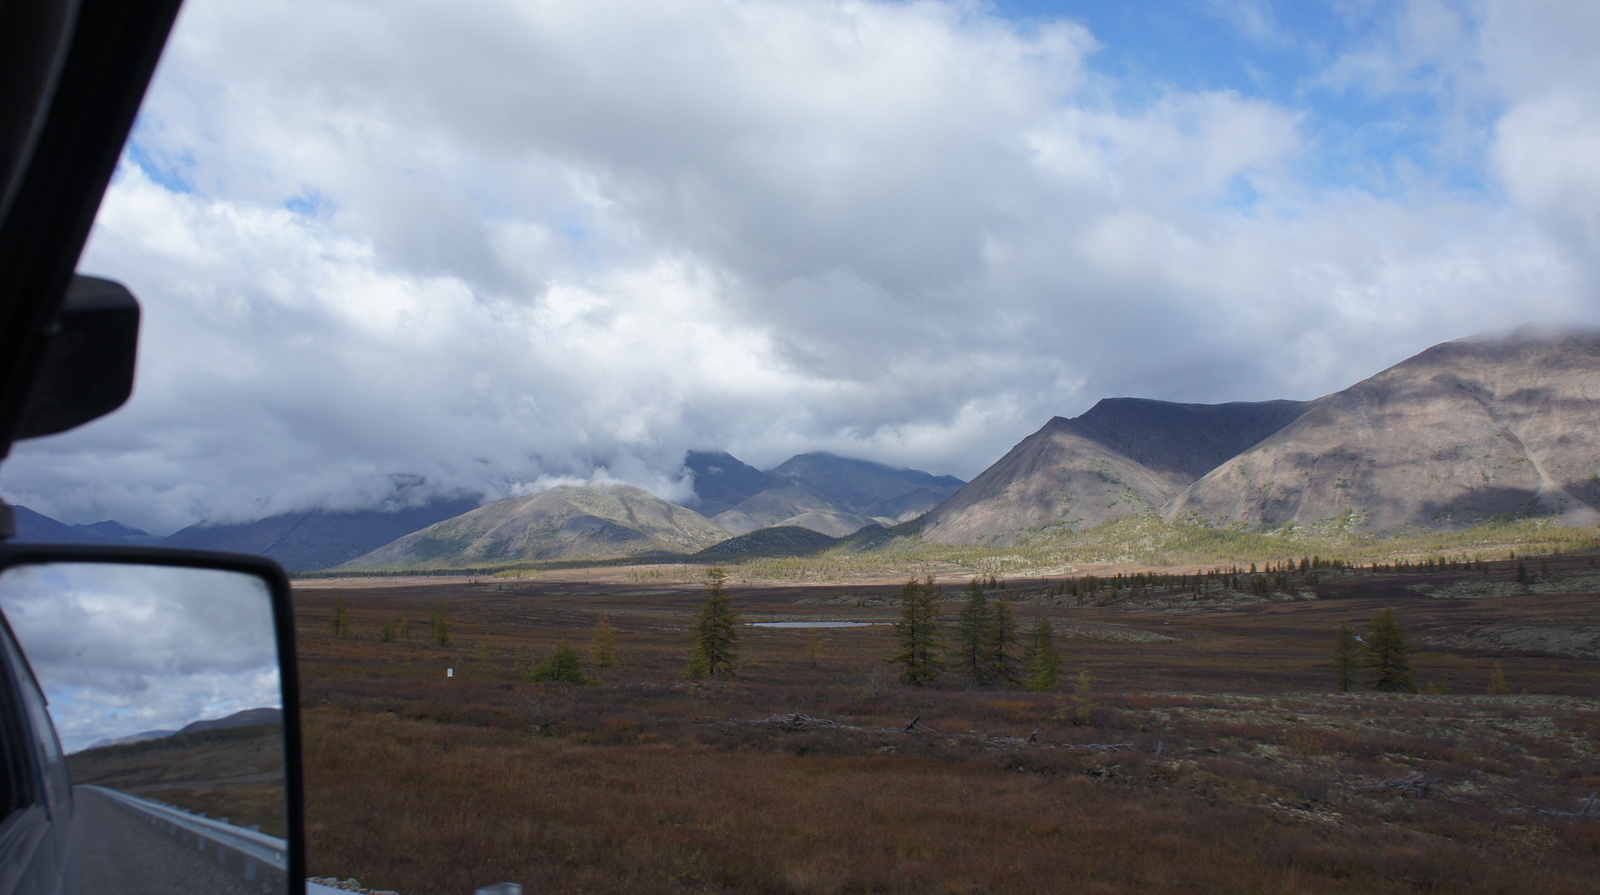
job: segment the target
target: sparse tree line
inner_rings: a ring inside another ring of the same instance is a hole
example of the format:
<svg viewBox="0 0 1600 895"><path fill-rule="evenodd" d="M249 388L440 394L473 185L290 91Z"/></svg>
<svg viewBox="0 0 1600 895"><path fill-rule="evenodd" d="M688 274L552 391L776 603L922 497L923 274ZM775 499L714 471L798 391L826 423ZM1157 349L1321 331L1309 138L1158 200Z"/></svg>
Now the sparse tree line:
<svg viewBox="0 0 1600 895"><path fill-rule="evenodd" d="M538 662L526 657L516 664L518 674L531 682L547 682L588 683L579 656L566 639L562 639L550 655ZM616 632L603 612L598 615L591 637L590 650L591 665L601 668L615 666L618 660ZM418 627L410 619L394 615L382 623L379 634L380 643L417 643ZM452 644L448 611L441 606L434 611L428 622L428 642L435 647L448 649ZM341 639L356 639L343 596L335 597L331 624L334 635ZM493 660L493 651L489 641L485 638L477 644L475 659L486 663Z"/></svg>
<svg viewBox="0 0 1600 895"><path fill-rule="evenodd" d="M894 624L898 650L888 661L900 665L899 681L913 685L932 683L948 671L969 685L1047 691L1059 685L1062 663L1049 617L1041 613L1023 635L1007 599L986 592L1004 585L992 576L969 581L952 631L947 634L941 623L942 589L930 578L908 580L900 590L901 619ZM1392 608L1384 608L1361 635L1346 621L1336 631L1332 665L1336 690L1346 693L1359 683L1382 692L1418 692L1410 659L1414 653ZM702 604L691 634L684 676L690 680L721 679L736 676L740 615L726 586L728 575L723 568L708 569ZM1056 585L1055 594L1142 591L1175 585L1203 593L1214 584L1231 589L1272 578L1273 586L1284 576L1315 574L1318 569L1352 569L1340 561L1309 557L1291 563L1178 575L1151 573L1068 579ZM590 683L576 650L563 638L549 656L537 662L528 657L517 664L518 675L532 682ZM604 612L598 614L590 639L589 656L592 667L612 667L618 663L617 635ZM1369 566L1374 572L1487 570L1479 560L1440 558ZM396 614L382 625L379 638L382 643L417 642L417 626ZM451 646L449 615L441 605L428 620L429 642L440 648ZM344 597L336 597L331 622L336 638L355 638ZM1494 662L1487 693L1510 693L1501 664ZM821 655L820 633L813 629L807 639L806 658L816 668ZM1081 705L1091 708L1088 674L1080 671L1074 690ZM478 643L478 659L487 662L493 657L488 640ZM1525 565L1520 559L1515 570L1519 580L1527 580ZM1427 692L1448 692L1448 685L1430 685Z"/></svg>
<svg viewBox="0 0 1600 895"><path fill-rule="evenodd" d="M1048 617L1040 616L1024 638L1007 601L989 598L984 588L998 586L998 582L973 580L964 591L966 598L949 642L940 627L940 588L930 579L909 581L900 589L901 620L894 625L899 649L889 661L901 665L900 681L921 686L938 678L947 667L968 683L979 686L1022 687L1038 691L1053 689L1059 681L1061 663ZM690 653L684 676L693 680L728 678L737 674L739 614L726 587L727 572L719 567L708 570L705 597L691 637ZM820 657L820 636L813 630L807 640L806 655L813 668Z"/></svg>
<svg viewBox="0 0 1600 895"><path fill-rule="evenodd" d="M1349 622L1342 622L1336 634L1333 661L1335 687L1338 692L1349 692L1365 670L1367 687L1382 692L1418 692L1410 659L1416 650L1406 643L1404 630L1392 608L1384 608L1376 615L1363 634L1358 634ZM1505 695L1511 692L1501 663L1497 661L1492 666L1490 680L1486 692L1492 695ZM1451 692L1448 684L1431 684L1426 689L1428 693L1442 694Z"/></svg>
<svg viewBox="0 0 1600 895"><path fill-rule="evenodd" d="M1476 571L1486 576L1492 572L1488 559L1476 555L1439 556L1364 563L1315 555L1283 560L1198 570L1192 573L1138 572L1107 576L1085 575L1050 581L1021 593L1026 597L1073 601L1078 605L1106 605L1124 598L1173 597L1186 594L1190 599L1201 600L1228 592L1257 594L1288 593L1317 584L1323 572L1337 573L1396 574ZM1513 551L1506 556L1513 579L1525 585L1534 579L1526 560ZM977 582L991 590L1006 586L992 575ZM1540 557L1537 566L1539 576L1548 573L1547 557Z"/></svg>
<svg viewBox="0 0 1600 895"><path fill-rule="evenodd" d="M900 650L889 660L901 666L900 681L918 686L936 680L947 667L968 683L977 686L1021 687L1040 692L1054 688L1059 680L1061 664L1049 618L1040 614L1026 637L1020 636L1009 603L1003 598L990 599L982 581L970 582L947 649L939 621L940 588L930 579L907 581L901 591L902 616L894 626Z"/></svg>

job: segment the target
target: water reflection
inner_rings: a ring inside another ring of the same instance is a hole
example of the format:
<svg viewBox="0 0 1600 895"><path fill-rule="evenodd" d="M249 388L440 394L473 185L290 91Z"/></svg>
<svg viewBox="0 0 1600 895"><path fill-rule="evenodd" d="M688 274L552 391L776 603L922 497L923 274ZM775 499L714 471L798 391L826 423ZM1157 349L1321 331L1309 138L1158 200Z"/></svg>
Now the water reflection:
<svg viewBox="0 0 1600 895"><path fill-rule="evenodd" d="M286 836L287 800L282 692L270 586L256 575L224 570L123 563L57 562L14 566L0 574L0 603L49 701L51 715L67 753L67 767L74 786L81 892L286 891L282 838Z"/></svg>
<svg viewBox="0 0 1600 895"><path fill-rule="evenodd" d="M779 622L762 622L750 623L749 626L756 627L779 628L842 628L888 624L881 622L824 621L783 621Z"/></svg>

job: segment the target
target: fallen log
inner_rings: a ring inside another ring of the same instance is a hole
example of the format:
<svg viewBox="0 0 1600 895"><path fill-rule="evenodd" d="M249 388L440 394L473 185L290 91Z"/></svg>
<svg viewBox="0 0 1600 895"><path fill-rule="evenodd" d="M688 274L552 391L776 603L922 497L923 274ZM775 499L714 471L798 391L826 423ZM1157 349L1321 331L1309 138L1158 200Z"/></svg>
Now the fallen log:
<svg viewBox="0 0 1600 895"><path fill-rule="evenodd" d="M1591 816L1600 817L1600 806L1597 806L1597 797L1600 797L1600 793L1591 793L1582 807L1577 812L1565 812L1552 809L1538 809L1538 813L1551 816L1564 817L1582 817Z"/></svg>
<svg viewBox="0 0 1600 895"><path fill-rule="evenodd" d="M1372 792L1391 790L1404 795L1428 796L1432 794L1435 786L1442 782L1441 778L1431 777L1419 772L1413 773L1380 781L1374 784L1350 787L1355 792Z"/></svg>
<svg viewBox="0 0 1600 895"><path fill-rule="evenodd" d="M841 726L831 719L818 718L798 713L793 713L788 715L776 714L760 721L751 723L764 723L780 727L788 730L799 731L819 729L835 729Z"/></svg>
<svg viewBox="0 0 1600 895"><path fill-rule="evenodd" d="M1062 744L1065 748L1087 750L1105 753L1132 751L1137 751L1137 746L1131 741L1121 743L1099 744Z"/></svg>

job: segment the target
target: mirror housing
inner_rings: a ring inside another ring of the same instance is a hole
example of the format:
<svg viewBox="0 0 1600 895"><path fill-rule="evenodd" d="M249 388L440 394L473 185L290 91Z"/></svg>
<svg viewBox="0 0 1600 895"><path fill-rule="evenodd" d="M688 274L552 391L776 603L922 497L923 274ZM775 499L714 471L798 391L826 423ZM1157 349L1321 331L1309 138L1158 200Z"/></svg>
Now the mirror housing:
<svg viewBox="0 0 1600 895"><path fill-rule="evenodd" d="M124 286L110 280L74 274L63 303L49 332L45 355L30 392L15 438L21 439L56 434L109 414L124 404L132 392L140 314L138 302Z"/></svg>
<svg viewBox="0 0 1600 895"><path fill-rule="evenodd" d="M48 817L45 835L76 842L83 859L69 862L87 884L98 837L75 833L101 827L111 815L136 818L182 845L177 851L274 891L302 895L305 885L302 770L293 624L287 576L276 563L261 557L175 549L84 545L0 544L0 602L10 623L0 622L0 635L19 644L26 659L19 671L13 658L0 672L12 692L46 694L54 721L33 712L34 739L43 743L35 772L51 777L69 769L105 786L76 785L66 806L51 803L35 814ZM66 718L121 718L121 714L175 702L201 692L209 705L243 701L222 722L186 716L170 729L149 730L142 716L126 742L89 739L94 726L68 731ZM280 748L282 792L281 829L275 813ZM64 758L59 744L64 735L76 738L76 754ZM234 781L225 787L212 770L226 763Z"/></svg>

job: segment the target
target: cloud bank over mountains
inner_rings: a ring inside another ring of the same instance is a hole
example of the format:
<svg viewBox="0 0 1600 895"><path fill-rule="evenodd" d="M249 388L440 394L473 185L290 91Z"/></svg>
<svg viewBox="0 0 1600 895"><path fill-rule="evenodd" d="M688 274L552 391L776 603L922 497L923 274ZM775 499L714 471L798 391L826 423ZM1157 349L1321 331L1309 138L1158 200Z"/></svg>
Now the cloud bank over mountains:
<svg viewBox="0 0 1600 895"><path fill-rule="evenodd" d="M1008 7L972 2L557 2L228 4L193 0L185 8L81 267L129 284L146 309L141 365L130 405L84 430L19 446L0 478L6 498L73 523L109 517L162 533L204 518L233 522L314 506L346 510L464 490L502 497L597 475L681 498L685 449L720 447L760 467L815 449L971 478L1043 421L1121 395L1199 402L1316 397L1440 341L1535 320L1594 322L1600 297L1600 11L1580 1L1355 4L1308 26L1290 4L1248 4L1249 16L1193 13L1244 53L1245 80L1218 80L1215 59L1188 56L1083 14L1011 16Z"/></svg>

